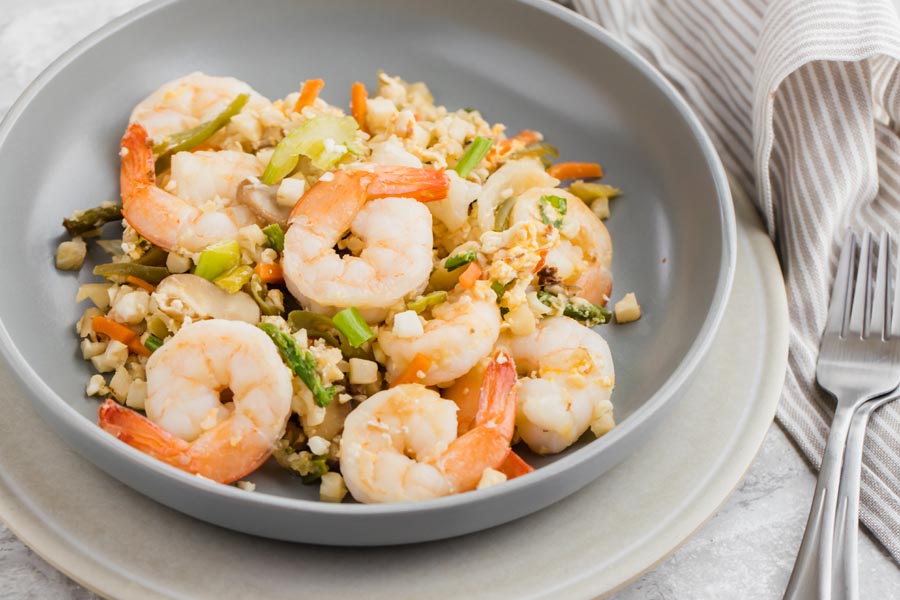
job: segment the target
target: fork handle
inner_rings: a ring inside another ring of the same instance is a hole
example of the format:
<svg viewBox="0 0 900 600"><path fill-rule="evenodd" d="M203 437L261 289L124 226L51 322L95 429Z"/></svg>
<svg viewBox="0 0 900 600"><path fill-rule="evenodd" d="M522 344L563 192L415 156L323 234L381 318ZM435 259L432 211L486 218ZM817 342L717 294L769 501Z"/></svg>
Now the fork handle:
<svg viewBox="0 0 900 600"><path fill-rule="evenodd" d="M882 402L874 399L860 407L856 412L851 422L844 457L844 465L841 475L839 489L837 528L835 534L835 555L834 559L835 573L834 581L835 593L840 597L849 600L859 600L858 579L858 539L861 468L866 428L871 414Z"/></svg>
<svg viewBox="0 0 900 600"><path fill-rule="evenodd" d="M804 535L784 597L785 600L830 600L832 593L832 560L836 510L843 458L854 409L853 405L838 402L832 422Z"/></svg>

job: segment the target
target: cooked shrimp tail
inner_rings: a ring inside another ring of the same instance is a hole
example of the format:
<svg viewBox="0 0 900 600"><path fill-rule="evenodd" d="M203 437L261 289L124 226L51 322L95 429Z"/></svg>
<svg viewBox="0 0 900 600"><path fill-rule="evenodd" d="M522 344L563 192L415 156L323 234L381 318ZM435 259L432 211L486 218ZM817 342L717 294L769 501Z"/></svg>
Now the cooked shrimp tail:
<svg viewBox="0 0 900 600"><path fill-rule="evenodd" d="M527 474L535 470L514 451L511 448L506 458L496 469L506 475L508 480Z"/></svg>
<svg viewBox="0 0 900 600"><path fill-rule="evenodd" d="M476 426L452 442L437 464L438 468L448 474L456 490L468 490L475 487L486 468L496 468L502 464L510 452L510 442L515 424L516 402L515 388L517 379L516 369L512 360L504 351L498 351L486 369L479 397L479 410L475 420Z"/></svg>
<svg viewBox="0 0 900 600"><path fill-rule="evenodd" d="M213 435L204 437L201 442L192 444L173 435L137 412L122 406L108 398L99 409L99 426L129 445L167 464L221 483L232 483L253 472L267 460L273 448L272 442L261 435L242 435L240 444L234 444L235 434L234 425L219 428ZM248 422L244 427L253 428Z"/></svg>
<svg viewBox="0 0 900 600"><path fill-rule="evenodd" d="M396 197L404 197L413 198L421 202L430 202L445 199L449 189L450 179L444 170L397 166L381 166L368 184L366 192L369 198Z"/></svg>

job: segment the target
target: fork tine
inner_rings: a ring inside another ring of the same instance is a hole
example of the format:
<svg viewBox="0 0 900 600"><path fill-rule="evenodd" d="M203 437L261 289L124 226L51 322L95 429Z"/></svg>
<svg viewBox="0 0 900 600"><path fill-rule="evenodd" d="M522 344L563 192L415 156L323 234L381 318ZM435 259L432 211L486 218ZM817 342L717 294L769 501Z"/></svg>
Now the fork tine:
<svg viewBox="0 0 900 600"><path fill-rule="evenodd" d="M848 334L864 337L867 332L870 310L871 288L871 253L872 243L870 231L866 230L863 235L862 241L860 245L860 253L856 276L855 289L853 294L852 305L848 330Z"/></svg>
<svg viewBox="0 0 900 600"><path fill-rule="evenodd" d="M890 323L890 318L886 311L890 305L890 255L891 251L890 238L886 231L882 231L879 242L878 257L873 295L872 314L869 331L876 335L880 335L883 339L887 339L888 330L886 324Z"/></svg>
<svg viewBox="0 0 900 600"><path fill-rule="evenodd" d="M833 287L825 333L842 335L845 323L847 308L849 304L849 295L852 283L851 271L856 245L856 237L852 231L848 231L843 244L834 282ZM900 322L897 327L900 328Z"/></svg>
<svg viewBox="0 0 900 600"><path fill-rule="evenodd" d="M900 264L899 262L895 269L895 281L893 290L889 292L892 298L891 311L891 337L900 337Z"/></svg>

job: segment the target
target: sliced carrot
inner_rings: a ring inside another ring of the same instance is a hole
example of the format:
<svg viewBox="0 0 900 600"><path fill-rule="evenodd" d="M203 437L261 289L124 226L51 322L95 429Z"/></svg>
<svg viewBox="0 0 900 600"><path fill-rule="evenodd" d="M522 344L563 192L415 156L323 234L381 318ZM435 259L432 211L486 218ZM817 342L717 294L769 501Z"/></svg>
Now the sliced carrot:
<svg viewBox="0 0 900 600"><path fill-rule="evenodd" d="M140 338L136 332L131 329L104 316L97 315L92 320L92 327L94 331L126 345L132 353L148 356L152 353L141 343Z"/></svg>
<svg viewBox="0 0 900 600"><path fill-rule="evenodd" d="M419 374L426 374L432 365L432 360L427 356L421 353L417 353L403 372L391 383L391 387L403 384L419 382L424 377Z"/></svg>
<svg viewBox="0 0 900 600"><path fill-rule="evenodd" d="M474 287L475 283L482 275L483 271L477 263L471 262L460 276L459 281L460 286L464 289L471 289Z"/></svg>
<svg viewBox="0 0 900 600"><path fill-rule="evenodd" d="M133 340L137 338L137 333L129 328L104 316L99 315L92 318L92 327L95 332L105 335L112 339L127 345Z"/></svg>
<svg viewBox="0 0 900 600"><path fill-rule="evenodd" d="M310 79L305 81L302 86L300 94L294 106L294 112L301 112L303 108L312 105L325 85L323 79Z"/></svg>
<svg viewBox="0 0 900 600"><path fill-rule="evenodd" d="M134 276L130 275L126 277L126 282L141 288L151 293L155 291L155 286L144 280Z"/></svg>
<svg viewBox="0 0 900 600"><path fill-rule="evenodd" d="M531 472L535 469L529 465L517 454L512 450L510 450L505 460L497 468L497 470L505 474L509 480L526 474Z"/></svg>
<svg viewBox="0 0 900 600"><path fill-rule="evenodd" d="M351 115L357 122L361 130L367 131L366 123L367 105L368 94L364 85L360 82L355 82L351 88L351 100L350 105Z"/></svg>
<svg viewBox="0 0 900 600"><path fill-rule="evenodd" d="M575 162L558 163L550 167L547 171L549 175L561 180L583 178L602 178L603 174L601 166L597 163Z"/></svg>
<svg viewBox="0 0 900 600"><path fill-rule="evenodd" d="M539 132L531 130L524 130L514 136L498 142L496 146L498 154L503 154L511 150L515 142L520 142L524 145L526 145L543 140L542 136Z"/></svg>
<svg viewBox="0 0 900 600"><path fill-rule="evenodd" d="M129 349L132 353L149 357L153 353L141 342L139 337L134 337L127 345Z"/></svg>
<svg viewBox="0 0 900 600"><path fill-rule="evenodd" d="M276 264L262 263L258 263L253 272L258 275L262 282L267 283L282 283L284 280L283 275L283 271L280 265Z"/></svg>

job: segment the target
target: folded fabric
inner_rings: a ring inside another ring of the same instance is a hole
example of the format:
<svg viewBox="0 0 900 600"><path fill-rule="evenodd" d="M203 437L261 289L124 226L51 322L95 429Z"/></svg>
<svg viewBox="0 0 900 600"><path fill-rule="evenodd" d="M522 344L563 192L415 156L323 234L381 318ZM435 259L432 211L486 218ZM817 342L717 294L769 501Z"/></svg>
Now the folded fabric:
<svg viewBox="0 0 900 600"><path fill-rule="evenodd" d="M736 181L755 200L778 250L785 275L791 323L788 372L777 418L816 468L820 464L832 413L832 404L815 384L815 366L840 245L848 228L900 231L900 70L900 19L891 0L575 0L575 10L600 24L656 66L684 96L705 125L725 165ZM867 434L862 478L861 520L900 563L900 403L892 403L875 413ZM749 318L766 319L765 306Z"/></svg>

